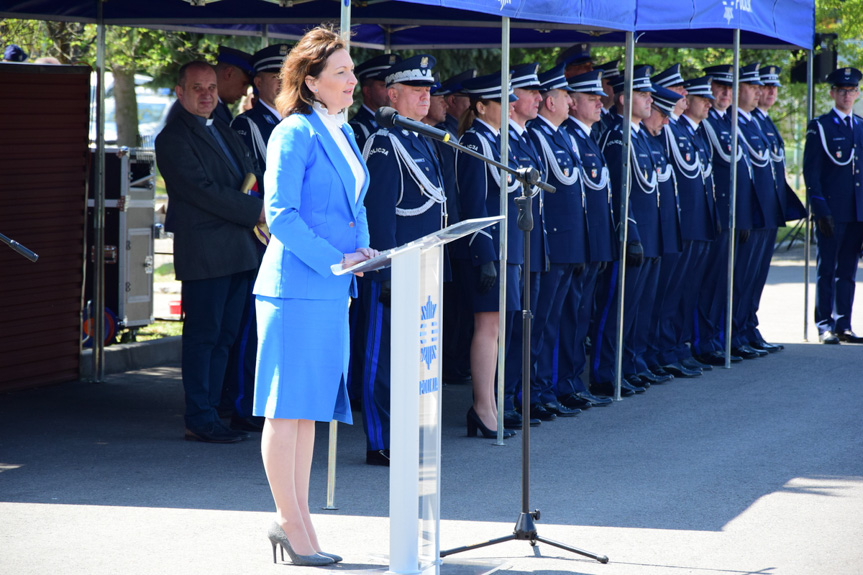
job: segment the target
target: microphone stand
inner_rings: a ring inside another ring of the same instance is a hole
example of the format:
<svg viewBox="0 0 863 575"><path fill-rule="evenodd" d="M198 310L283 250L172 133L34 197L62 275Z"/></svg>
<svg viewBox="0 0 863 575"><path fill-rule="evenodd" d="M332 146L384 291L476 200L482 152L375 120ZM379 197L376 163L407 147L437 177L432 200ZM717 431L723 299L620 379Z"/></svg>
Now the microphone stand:
<svg viewBox="0 0 863 575"><path fill-rule="evenodd" d="M36 262L39 256L35 253L14 240L0 233L0 240L18 253L32 262Z"/></svg>
<svg viewBox="0 0 863 575"><path fill-rule="evenodd" d="M532 311L530 307L530 281L526 279L523 281L522 340L522 503L521 510L512 534L479 543L441 551L440 558L450 555L514 540L527 541L533 546L540 542L591 558L603 564L609 563L608 557L551 540L539 535L535 524L540 518L541 512L537 509L530 511L529 497L530 485L530 399L531 331ZM557 190L549 184L539 180L540 173L532 167L514 169L452 141L447 138L435 138L459 150L511 174L522 184L522 195L515 199L518 209L518 227L523 232L524 242L523 255L525 272L521 276L527 279L530 268L530 235L533 228L532 200L538 187L552 194ZM498 379L502 381L500 373Z"/></svg>

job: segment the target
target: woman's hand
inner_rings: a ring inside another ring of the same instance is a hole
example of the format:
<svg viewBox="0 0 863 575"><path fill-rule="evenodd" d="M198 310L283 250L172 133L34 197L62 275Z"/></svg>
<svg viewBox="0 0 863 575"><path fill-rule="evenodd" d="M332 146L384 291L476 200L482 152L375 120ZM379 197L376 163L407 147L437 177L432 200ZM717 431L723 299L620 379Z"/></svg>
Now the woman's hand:
<svg viewBox="0 0 863 575"><path fill-rule="evenodd" d="M355 252L346 254L343 255L342 263L342 269L350 267L379 255L378 251L371 248L358 248ZM363 272L358 272L354 273L359 277L363 276Z"/></svg>

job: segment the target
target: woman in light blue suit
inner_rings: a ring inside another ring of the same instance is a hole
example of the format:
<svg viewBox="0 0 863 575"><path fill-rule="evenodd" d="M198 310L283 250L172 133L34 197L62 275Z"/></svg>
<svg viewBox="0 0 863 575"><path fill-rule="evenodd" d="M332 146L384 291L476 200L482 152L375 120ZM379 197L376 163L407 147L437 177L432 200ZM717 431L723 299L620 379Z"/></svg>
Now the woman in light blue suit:
<svg viewBox="0 0 863 575"><path fill-rule="evenodd" d="M309 513L308 492L316 421L352 422L346 384L348 357L348 302L356 290L354 275L335 276L331 265L351 266L377 254L368 248L369 236L363 199L368 186L368 173L343 112L351 105L355 80L352 60L336 32L319 27L306 34L289 54L282 67L282 90L275 102L284 119L274 130L268 142L265 206L267 222L272 235L255 286L259 342L253 415L266 417L262 438L262 456L277 510L277 519L268 530L275 563L277 546L288 552L295 565L327 565L342 558L321 551Z"/></svg>

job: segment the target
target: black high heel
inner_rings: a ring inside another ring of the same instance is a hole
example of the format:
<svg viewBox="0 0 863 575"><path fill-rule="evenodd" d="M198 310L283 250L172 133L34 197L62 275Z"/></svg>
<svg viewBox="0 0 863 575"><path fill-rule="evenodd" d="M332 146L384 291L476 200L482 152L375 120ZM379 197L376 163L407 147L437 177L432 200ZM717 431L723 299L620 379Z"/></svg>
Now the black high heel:
<svg viewBox="0 0 863 575"><path fill-rule="evenodd" d="M468 411L466 416L467 430L468 437L475 437L478 430L484 438L497 439L497 430L492 431L484 425L482 421L472 406ZM504 429L503 434L503 438L509 438L515 435L515 431Z"/></svg>
<svg viewBox="0 0 863 575"><path fill-rule="evenodd" d="M276 548L281 547L281 557L284 562L284 554L286 550L293 564L304 566L320 566L332 564L335 562L334 556L330 555L325 556L318 553L310 555L298 555L292 548L286 535L278 522L274 521L268 531L268 537L272 546L274 564L276 561Z"/></svg>

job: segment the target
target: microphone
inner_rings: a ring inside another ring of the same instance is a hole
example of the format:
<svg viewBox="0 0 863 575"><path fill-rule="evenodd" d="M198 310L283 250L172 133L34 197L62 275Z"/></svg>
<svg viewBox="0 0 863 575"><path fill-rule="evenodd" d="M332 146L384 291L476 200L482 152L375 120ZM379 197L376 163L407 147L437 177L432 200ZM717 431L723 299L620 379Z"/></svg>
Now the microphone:
<svg viewBox="0 0 863 575"><path fill-rule="evenodd" d="M375 121L381 126L388 129L397 126L401 127L432 139L444 142L448 142L450 138L450 134L446 131L435 128L421 122L410 119L399 115L395 109L391 107L384 106L378 109L375 114Z"/></svg>

